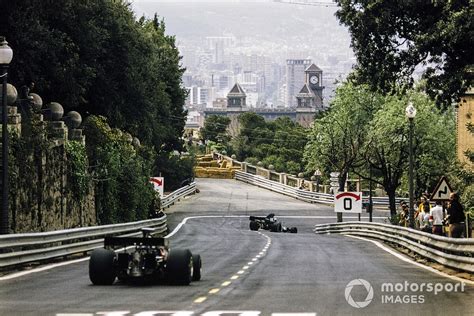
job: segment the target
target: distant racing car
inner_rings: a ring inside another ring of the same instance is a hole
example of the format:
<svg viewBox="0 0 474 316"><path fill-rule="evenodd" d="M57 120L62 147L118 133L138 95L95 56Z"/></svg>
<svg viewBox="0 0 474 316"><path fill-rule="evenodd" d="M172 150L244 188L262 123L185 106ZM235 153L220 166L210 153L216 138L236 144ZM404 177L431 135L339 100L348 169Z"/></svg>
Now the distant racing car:
<svg viewBox="0 0 474 316"><path fill-rule="evenodd" d="M271 213L265 217L257 216L249 216L250 222L249 227L251 231L256 231L260 229L269 230L272 232L282 232L297 233L297 227L292 227L290 228L282 225L282 224L273 213Z"/></svg>
<svg viewBox="0 0 474 316"><path fill-rule="evenodd" d="M154 229L150 228L142 228L143 237L105 237L104 242L104 248L95 249L91 255L89 265L89 278L94 285L112 285L117 278L122 281L137 279L146 279L167 282L180 285L188 285L193 281L197 281L201 279L201 259L200 255L193 255L189 249L170 249L168 239L159 237L151 237ZM119 249L116 253L114 249Z"/></svg>

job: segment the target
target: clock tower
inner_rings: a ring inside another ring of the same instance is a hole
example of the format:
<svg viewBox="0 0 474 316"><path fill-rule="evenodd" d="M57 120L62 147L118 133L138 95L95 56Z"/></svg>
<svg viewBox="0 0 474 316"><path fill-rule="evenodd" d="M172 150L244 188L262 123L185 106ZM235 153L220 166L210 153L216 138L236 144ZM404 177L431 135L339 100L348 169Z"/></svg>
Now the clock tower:
<svg viewBox="0 0 474 316"><path fill-rule="evenodd" d="M323 93L324 86L322 86L322 75L323 71L319 67L314 64L312 64L306 68L305 73L305 82L313 93L315 97L314 102L314 106L317 108L323 108L323 96L322 91Z"/></svg>

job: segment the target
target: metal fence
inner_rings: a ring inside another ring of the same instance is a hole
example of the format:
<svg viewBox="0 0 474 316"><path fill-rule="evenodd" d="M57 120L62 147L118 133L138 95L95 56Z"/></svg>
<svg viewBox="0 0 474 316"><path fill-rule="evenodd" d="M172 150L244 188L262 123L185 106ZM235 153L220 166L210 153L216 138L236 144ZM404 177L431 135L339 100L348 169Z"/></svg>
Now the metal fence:
<svg viewBox="0 0 474 316"><path fill-rule="evenodd" d="M241 171L235 171L235 179L240 181L274 191L275 192L287 195L297 199L312 203L334 204L334 195L325 193L315 192L304 190L291 185L286 185L279 182L268 179L264 177ZM389 207L388 197L373 197L373 205L384 207ZM364 196L363 199L367 200L368 196Z"/></svg>
<svg viewBox="0 0 474 316"><path fill-rule="evenodd" d="M356 222L347 222L345 223L336 223L316 225L314 231L318 234L334 234L334 233L373 238L401 246L421 256L434 261L444 266L472 273L474 273L474 239L458 239L435 235L408 228L386 224L378 223Z"/></svg>
<svg viewBox="0 0 474 316"><path fill-rule="evenodd" d="M116 235L137 236L141 234L140 229L146 227L151 227L155 228L155 234L164 235L167 231L167 217L165 215L160 218L127 223L69 229L49 232L37 233L13 234L0 236L0 268L3 268L28 263L41 261L83 253L103 246L103 238L106 236ZM162 208L168 207L181 198L196 191L196 185L193 181L191 184L177 190L162 198Z"/></svg>

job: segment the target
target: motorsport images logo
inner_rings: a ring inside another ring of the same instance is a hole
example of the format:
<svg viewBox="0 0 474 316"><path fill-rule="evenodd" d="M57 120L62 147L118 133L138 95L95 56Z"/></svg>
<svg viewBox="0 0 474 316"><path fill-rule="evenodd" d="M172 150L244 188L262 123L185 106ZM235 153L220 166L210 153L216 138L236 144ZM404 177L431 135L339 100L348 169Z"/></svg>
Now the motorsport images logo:
<svg viewBox="0 0 474 316"><path fill-rule="evenodd" d="M353 307L358 308L363 308L369 305L372 301L374 295L374 291L373 288L369 282L363 279L354 279L348 283L345 289L345 298L348 303ZM354 301L353 296L352 298L351 293L352 291L355 286L364 286L367 292L367 295L364 301Z"/></svg>
<svg viewBox="0 0 474 316"><path fill-rule="evenodd" d="M393 283L391 282L382 283L380 289L380 298L382 304L423 304L426 300L425 293L432 293L436 296L444 292L449 293L465 292L465 282L449 283L443 283L439 282L435 283L431 282L411 282L404 280L406 281ZM367 281L363 279L354 279L348 283L345 289L345 298L349 305L355 308L363 308L369 305L374 298L374 290L371 284ZM367 293L364 300L360 301L355 301L354 296L359 299L364 295ZM355 296L353 291L355 287Z"/></svg>

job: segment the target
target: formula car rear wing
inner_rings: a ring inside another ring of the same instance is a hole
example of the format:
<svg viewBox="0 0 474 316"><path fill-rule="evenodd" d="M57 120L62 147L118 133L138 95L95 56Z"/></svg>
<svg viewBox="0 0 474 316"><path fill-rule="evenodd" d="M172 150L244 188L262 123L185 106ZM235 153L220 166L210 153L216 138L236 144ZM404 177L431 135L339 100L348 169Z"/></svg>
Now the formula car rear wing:
<svg viewBox="0 0 474 316"><path fill-rule="evenodd" d="M122 247L138 245L141 246L162 246L169 247L169 240L165 238L157 237L148 238L138 237L104 237L104 247Z"/></svg>
<svg viewBox="0 0 474 316"><path fill-rule="evenodd" d="M258 220L266 220L269 218L262 216L251 216L250 215L249 220L253 221Z"/></svg>

